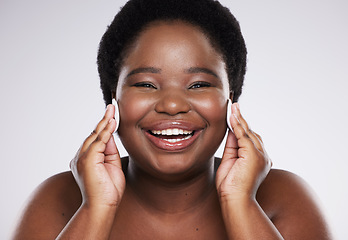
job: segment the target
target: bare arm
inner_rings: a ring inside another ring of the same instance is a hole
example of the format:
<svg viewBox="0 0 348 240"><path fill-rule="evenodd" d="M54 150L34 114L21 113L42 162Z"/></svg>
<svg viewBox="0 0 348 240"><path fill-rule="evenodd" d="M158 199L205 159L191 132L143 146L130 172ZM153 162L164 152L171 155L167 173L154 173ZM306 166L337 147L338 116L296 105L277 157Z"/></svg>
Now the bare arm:
<svg viewBox="0 0 348 240"><path fill-rule="evenodd" d="M225 226L230 239L330 239L328 229L315 202L303 185L294 175L288 175L287 180L278 181L284 178L281 173L275 176L272 172L266 179L271 167L271 162L265 150L260 136L250 130L247 123L241 115L238 107L235 103L232 108L233 115L231 118L231 124L235 133L229 132L229 133L220 167L217 172L216 183L223 215ZM271 201L272 214L274 217L271 221L259 204L255 197L258 190L261 193L259 199L263 202ZM265 179L265 183L261 184Z"/></svg>
<svg viewBox="0 0 348 240"><path fill-rule="evenodd" d="M99 123L91 135L87 138L70 164L73 175L67 173L53 177L40 186L29 203L17 228L13 239L88 239L108 239L113 223L115 214L124 192L125 186L125 179L122 169L121 162L112 134L115 128L114 111L114 107L109 105L104 117Z"/></svg>
<svg viewBox="0 0 348 240"><path fill-rule="evenodd" d="M225 202L221 201L223 216L228 235L232 239L284 239L280 233L273 224L268 218L261 208L256 200L249 200L251 199L241 200L236 201L227 201Z"/></svg>
<svg viewBox="0 0 348 240"><path fill-rule="evenodd" d="M268 196L273 196L277 203L275 209L276 209L272 218L272 221L281 234L283 235L285 239L299 239L308 240L312 239L325 240L333 239L332 234L321 209L318 203L317 197L309 186L299 177L294 174L280 170L272 170L264 182L260 187L260 194L257 198L264 199ZM270 202L268 204L276 205Z"/></svg>
<svg viewBox="0 0 348 240"><path fill-rule="evenodd" d="M12 239L55 239L67 223L77 210L81 204L81 195L78 187L70 171L53 176L41 184L32 195L27 204L19 221Z"/></svg>
<svg viewBox="0 0 348 240"><path fill-rule="evenodd" d="M67 225L65 226L63 230L56 239L58 240L69 239L108 239L112 228L114 218L116 211L116 207L90 207L83 204L74 215Z"/></svg>
<svg viewBox="0 0 348 240"><path fill-rule="evenodd" d="M326 240L334 239L319 205L316 196L304 181L294 174L280 170L271 170L264 182L260 186L257 196L257 200L252 200L238 201L232 200L227 203L221 204L225 222L226 225L231 226L227 230L236 232L230 234L237 237L241 232L241 228L247 235L242 235L239 239L273 239L269 233L277 232L285 239L313 240L311 239ZM263 208L267 211L267 216L266 214Z"/></svg>

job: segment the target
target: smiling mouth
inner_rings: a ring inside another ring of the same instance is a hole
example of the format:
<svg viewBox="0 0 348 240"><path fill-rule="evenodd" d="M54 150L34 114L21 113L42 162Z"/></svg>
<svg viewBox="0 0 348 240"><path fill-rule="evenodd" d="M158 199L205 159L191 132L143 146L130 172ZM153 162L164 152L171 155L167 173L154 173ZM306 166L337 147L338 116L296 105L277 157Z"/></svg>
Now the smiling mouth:
<svg viewBox="0 0 348 240"><path fill-rule="evenodd" d="M177 128L168 128L170 129L158 130L149 130L148 132L153 136L169 143L176 143L190 139L193 135L194 135L195 131L186 130Z"/></svg>

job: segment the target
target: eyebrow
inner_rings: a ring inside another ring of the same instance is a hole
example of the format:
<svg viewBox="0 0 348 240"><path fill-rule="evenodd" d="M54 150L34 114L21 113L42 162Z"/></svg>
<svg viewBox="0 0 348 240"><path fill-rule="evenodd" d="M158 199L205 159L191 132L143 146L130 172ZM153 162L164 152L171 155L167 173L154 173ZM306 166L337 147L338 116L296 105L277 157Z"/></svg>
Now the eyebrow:
<svg viewBox="0 0 348 240"><path fill-rule="evenodd" d="M160 68L150 67L140 67L142 68L137 68L129 72L126 77L127 78L135 74L144 73L161 73L162 70ZM191 67L187 69L183 72L190 74L201 73L209 74L219 79L221 78L213 71L207 68L197 67Z"/></svg>
<svg viewBox="0 0 348 240"><path fill-rule="evenodd" d="M198 73L203 73L211 75L219 79L221 78L213 71L207 68L197 67L192 67L190 68L186 70L185 69L185 73L193 73L191 74Z"/></svg>
<svg viewBox="0 0 348 240"><path fill-rule="evenodd" d="M127 74L126 78L130 77L132 75L140 73L161 73L161 69L152 67L140 67L142 68L137 68L133 70Z"/></svg>

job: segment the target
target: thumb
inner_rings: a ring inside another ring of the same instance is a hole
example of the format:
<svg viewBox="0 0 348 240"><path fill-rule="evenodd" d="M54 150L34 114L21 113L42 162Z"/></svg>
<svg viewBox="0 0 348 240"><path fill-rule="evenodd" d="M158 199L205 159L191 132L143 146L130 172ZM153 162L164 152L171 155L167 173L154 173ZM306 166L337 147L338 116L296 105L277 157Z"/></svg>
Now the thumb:
<svg viewBox="0 0 348 240"><path fill-rule="evenodd" d="M238 149L239 149L238 145L238 141L235 135L232 131L228 131L228 134L224 151L222 158L222 162L225 159L237 158L238 156Z"/></svg>
<svg viewBox="0 0 348 240"><path fill-rule="evenodd" d="M114 165L120 168L122 167L118 149L117 148L113 135L111 135L111 136L107 143L106 144L104 154L105 155L104 162L109 164ZM110 120L112 121L111 124L116 125L116 123L114 119Z"/></svg>

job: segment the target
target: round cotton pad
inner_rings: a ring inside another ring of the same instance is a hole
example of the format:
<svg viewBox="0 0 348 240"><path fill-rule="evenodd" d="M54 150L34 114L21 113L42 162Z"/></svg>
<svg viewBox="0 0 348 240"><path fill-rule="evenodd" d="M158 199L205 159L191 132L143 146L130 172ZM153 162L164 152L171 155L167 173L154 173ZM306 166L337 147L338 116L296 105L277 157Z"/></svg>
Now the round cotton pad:
<svg viewBox="0 0 348 240"><path fill-rule="evenodd" d="M228 99L227 110L227 115L226 117L227 125L231 131L233 131L230 121L231 116L232 112L231 110L232 106L232 102L231 99Z"/></svg>
<svg viewBox="0 0 348 240"><path fill-rule="evenodd" d="M115 107L115 115L116 125L115 132L116 132L119 126L120 118L119 114L119 110L118 105L115 99L113 97L112 102L112 103Z"/></svg>

